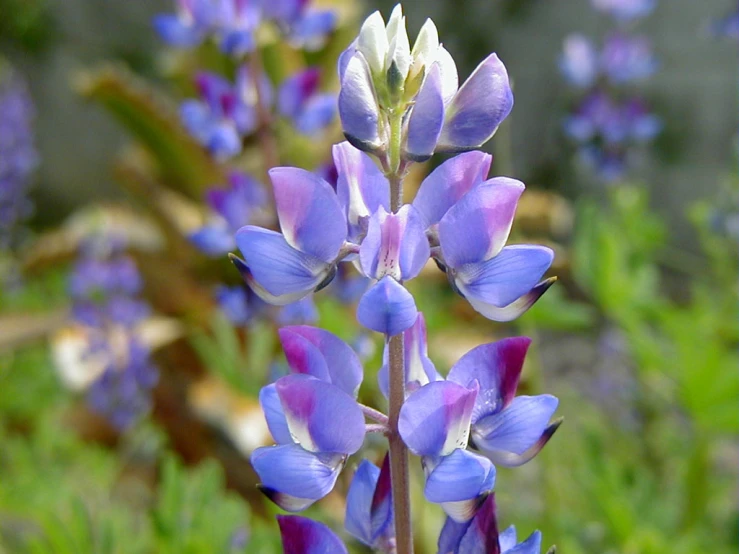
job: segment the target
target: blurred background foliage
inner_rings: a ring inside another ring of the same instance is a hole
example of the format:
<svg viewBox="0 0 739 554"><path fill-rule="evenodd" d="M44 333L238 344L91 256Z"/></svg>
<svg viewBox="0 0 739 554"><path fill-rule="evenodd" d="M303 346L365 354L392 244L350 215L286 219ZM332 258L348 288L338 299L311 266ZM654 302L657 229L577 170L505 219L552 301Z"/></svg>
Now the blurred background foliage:
<svg viewBox="0 0 739 554"><path fill-rule="evenodd" d="M274 511L255 490L247 452L269 441L256 399L260 387L278 372L279 349L272 322L234 327L218 309L211 292L216 283L238 284L239 278L225 259L208 259L184 238L194 219L202 218L204 193L209 186L225 181L226 171L183 129L176 104L194 93L189 79L197 67L233 73L234 69L207 44L192 54L165 50L149 25L152 14L171 9L170 2L114 3L95 1L0 0L0 51L28 81L37 112L35 128L40 157L33 197L32 235L17 253L22 282L2 287L0 305L0 551L38 553L132 553L279 552ZM645 26L664 62L661 72L646 87L666 125L647 164L617 186L602 187L576 170L559 131L567 94L557 75L556 59L564 34L601 27L582 0L405 1L412 37L426 17L433 17L464 76L485 53L498 50L514 80L517 108L491 144L496 158L492 171L519 177L528 184L514 227L515 238L545 242L556 248L559 283L516 323L504 326L480 319L449 291L440 275L430 271L410 285L428 322L431 358L443 374L463 352L484 341L519 333L536 339L524 372L524 390L557 394L565 423L537 459L517 470L499 469L497 492L503 527L514 522L524 536L537 527L566 554L723 554L737 550L737 401L739 397L737 291L738 192L737 163L736 42L706 35L705 25L732 9L731 2L663 1ZM87 408L84 396L64 386L51 348L71 308L66 281L82 237L113 226L134 235L144 222L155 230L129 248L145 280L144 295L156 313L175 323L176 331L153 354L160 373L149 416L123 434ZM366 10L392 6L384 0L374 5L341 5L341 24L324 48L306 55L273 42L262 52L266 70L274 83L309 63L325 68L325 89L336 89L334 62ZM362 396L376 403L380 397L374 376L381 363L381 344L358 335L351 308L328 296L317 300L321 325L349 341L364 341L366 373ZM317 169L341 135L334 126L318 140L307 139L281 123L275 128L281 163ZM442 519L441 511L423 502L418 471L414 498L417 551L432 554ZM340 529L349 476L345 472L335 492L308 513ZM259 140L251 138L236 165L257 174L263 171ZM371 439L362 455L377 459L383 447Z"/></svg>

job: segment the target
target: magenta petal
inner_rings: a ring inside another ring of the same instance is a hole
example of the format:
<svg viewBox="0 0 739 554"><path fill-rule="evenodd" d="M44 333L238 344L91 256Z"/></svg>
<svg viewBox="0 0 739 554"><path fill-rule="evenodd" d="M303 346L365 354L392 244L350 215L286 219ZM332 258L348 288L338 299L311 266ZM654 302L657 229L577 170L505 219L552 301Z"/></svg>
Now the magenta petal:
<svg viewBox="0 0 739 554"><path fill-rule="evenodd" d="M436 151L457 152L470 150L480 147L492 137L500 124L510 112L513 106L513 97L506 69L496 54L490 54L475 70L461 87L448 107L445 124Z"/></svg>
<svg viewBox="0 0 739 554"><path fill-rule="evenodd" d="M467 264L457 271L455 282L458 288L466 298L501 308L507 306L527 293L534 287L551 265L554 255L553 251L547 247L531 245L506 246L496 257L480 264Z"/></svg>
<svg viewBox="0 0 739 554"><path fill-rule="evenodd" d="M389 336L395 335L411 327L416 320L418 312L412 295L400 284L390 276L386 276L368 290L360 299L357 309L357 320L364 327Z"/></svg>
<svg viewBox="0 0 739 554"><path fill-rule="evenodd" d="M288 363L292 371L310 375L335 385L348 394L355 397L363 378L363 369L357 354L343 341L331 333L319 328L308 326L289 326L281 328L278 332Z"/></svg>
<svg viewBox="0 0 739 554"><path fill-rule="evenodd" d="M354 399L338 387L307 375L296 374L281 378L275 383L293 440L308 450L314 452L334 452L353 455L362 445L365 434L365 425L363 413Z"/></svg>
<svg viewBox="0 0 739 554"><path fill-rule="evenodd" d="M556 397L549 395L540 395L536 396L520 396L513 399L509 406L497 413L486 416L476 422L473 426L473 440L476 446L487 456L493 458L497 452L504 453L510 453L520 456L528 452L539 443L544 436L551 437L551 433L546 433L550 426L549 422L557 408L558 402ZM498 461L504 461L505 457L501 456Z"/></svg>
<svg viewBox="0 0 739 554"><path fill-rule="evenodd" d="M297 300L311 293L330 274L331 266L319 259L299 251L290 246L282 235L273 231L252 226L241 227L236 234L236 242L244 257L245 266L237 265L248 284L267 302L283 305Z"/></svg>
<svg viewBox="0 0 739 554"><path fill-rule="evenodd" d="M347 142L343 142L333 146L333 160L338 173L337 190L338 199L344 210L347 218L350 230L350 239L355 240L365 232L362 228L362 221L372 215L381 207L389 210L389 183L375 163L368 155L357 149Z"/></svg>
<svg viewBox="0 0 739 554"><path fill-rule="evenodd" d="M450 518L447 519L439 537L438 545L440 554L501 554L497 524L496 513L495 494L490 494L485 500L472 520L465 522L457 522Z"/></svg>
<svg viewBox="0 0 739 554"><path fill-rule="evenodd" d="M294 498L289 503L296 507L307 507L310 503L327 495L333 488L343 465L344 455L324 455L312 453L294 444L258 448L252 453L251 462L254 469L259 476L265 493L270 497L280 493Z"/></svg>
<svg viewBox="0 0 739 554"><path fill-rule="evenodd" d="M269 173L273 186L276 206L283 235L289 245L326 263L333 263L346 238L347 229L344 215L335 192L329 184L316 175L303 169L288 167L272 168Z"/></svg>
<svg viewBox="0 0 739 554"><path fill-rule="evenodd" d="M356 147L364 151L374 151L382 145L382 140L379 134L379 108L370 74L369 68L363 55L359 52L355 52L345 65L341 82L341 88L338 100L339 113L346 138Z"/></svg>
<svg viewBox="0 0 739 554"><path fill-rule="evenodd" d="M483 182L487 177L493 157L485 152L474 151L458 155L446 161L438 167L424 179L413 201L413 205L423 216L428 226L438 223L450 208L475 186Z"/></svg>
<svg viewBox="0 0 739 554"><path fill-rule="evenodd" d="M520 181L503 177L498 177L489 180L475 188L449 209L439 223L439 240L446 264L453 268L459 268L464 265L483 262L497 255L506 243L509 235L518 201L525 187Z"/></svg>
<svg viewBox="0 0 739 554"><path fill-rule="evenodd" d="M338 536L324 524L299 516L288 516L278 515L277 518L280 529L284 554L347 554L346 547Z"/></svg>
<svg viewBox="0 0 739 554"><path fill-rule="evenodd" d="M379 279L387 275L398 281L411 279L418 275L430 257L430 250L423 220L419 213L411 205L405 205L396 213L389 213L381 206L370 219L367 234L360 248L360 261L363 272L370 278Z"/></svg>
<svg viewBox="0 0 739 554"><path fill-rule="evenodd" d="M398 427L401 437L412 452L420 456L446 456L457 448L466 448L469 435L471 415L478 392L477 385L470 389L449 381L436 381L422 387L408 397L401 408Z"/></svg>
<svg viewBox="0 0 739 554"><path fill-rule="evenodd" d="M466 387L471 387L476 380L479 384L480 388L472 418L473 424L482 417L501 410L508 405L514 398L525 358L531 339L527 337L512 337L495 342L479 346L469 351L456 362L448 374L447 379Z"/></svg>
<svg viewBox="0 0 739 554"><path fill-rule="evenodd" d="M419 162L428 160L433 154L444 123L444 100L442 96L442 85L439 64L434 64L425 78L421 88L415 99L415 103L410 116L407 131L407 141L405 147L405 154L408 159Z"/></svg>

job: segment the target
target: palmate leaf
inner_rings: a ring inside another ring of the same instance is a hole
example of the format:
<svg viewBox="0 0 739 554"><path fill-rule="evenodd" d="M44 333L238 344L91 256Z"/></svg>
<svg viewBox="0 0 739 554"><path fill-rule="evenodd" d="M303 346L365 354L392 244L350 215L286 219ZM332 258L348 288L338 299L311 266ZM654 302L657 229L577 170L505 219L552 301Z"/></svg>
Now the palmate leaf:
<svg viewBox="0 0 739 554"><path fill-rule="evenodd" d="M187 132L179 120L176 109L160 92L124 68L117 66L105 66L100 69L83 73L77 80L77 88L81 95L102 105L144 146L156 162L161 182L200 202L204 190L208 187L225 181L222 170L207 153Z"/></svg>

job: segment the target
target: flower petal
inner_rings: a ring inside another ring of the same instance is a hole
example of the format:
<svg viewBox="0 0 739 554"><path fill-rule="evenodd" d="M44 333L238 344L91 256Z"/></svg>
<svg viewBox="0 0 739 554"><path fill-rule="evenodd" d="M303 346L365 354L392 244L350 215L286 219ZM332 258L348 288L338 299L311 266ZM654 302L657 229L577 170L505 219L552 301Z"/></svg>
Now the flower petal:
<svg viewBox="0 0 739 554"><path fill-rule="evenodd" d="M438 543L439 549L439 554L502 554L499 544L496 514L495 493L488 495L478 510L474 518L466 522L458 522L448 517L440 534Z"/></svg>
<svg viewBox="0 0 739 554"><path fill-rule="evenodd" d="M496 54L490 54L475 70L459 90L447 108L445 124L436 151L457 152L478 148L488 141L494 134L500 124L510 112L513 106L513 96L506 69Z"/></svg>
<svg viewBox="0 0 739 554"><path fill-rule="evenodd" d="M436 56L436 62L440 68L442 87L442 97L446 106L450 103L458 91L459 85L457 68L453 58L449 52L440 44Z"/></svg>
<svg viewBox="0 0 739 554"><path fill-rule="evenodd" d="M375 11L363 22L358 36L356 48L363 55L369 67L373 72L378 73L382 71L389 46L385 23L379 11Z"/></svg>
<svg viewBox="0 0 739 554"><path fill-rule="evenodd" d="M276 207L282 232L287 243L294 248L328 263L333 262L346 238L346 222L335 192L329 184L316 175L303 169L288 167L272 168L269 173L273 185Z"/></svg>
<svg viewBox="0 0 739 554"><path fill-rule="evenodd" d="M443 503L467 501L472 500L471 510L465 511L468 517L460 518L454 516L463 513L458 511L455 515L448 514L457 521L471 519L479 505L478 498L494 489L496 469L488 459L468 451L462 448L458 448L449 455L443 457L428 475L426 480L425 491L426 500L436 503Z"/></svg>
<svg viewBox="0 0 739 554"><path fill-rule="evenodd" d="M505 552L513 548L517 543L517 535L515 525L511 525L499 534L499 543L501 552Z"/></svg>
<svg viewBox="0 0 739 554"><path fill-rule="evenodd" d="M473 189L449 209L439 223L439 240L446 264L455 269L467 264L476 264L490 259L499 254L508 239L518 201L525 187L520 181L503 177L498 177L489 180Z"/></svg>
<svg viewBox="0 0 739 554"><path fill-rule="evenodd" d="M442 87L440 71L438 64L434 64L425 78L420 90L415 99L414 105L408 122L407 139L404 150L406 158L418 162L427 161L433 154L444 123L444 103L442 95Z"/></svg>
<svg viewBox="0 0 739 554"><path fill-rule="evenodd" d="M469 388L476 380L479 384L480 389L472 416L473 425L480 418L499 411L509 405L514 398L525 358L531 339L527 337L511 337L492 343L481 345L469 351L456 362L448 374L447 379Z"/></svg>
<svg viewBox="0 0 739 554"><path fill-rule="evenodd" d="M419 213L410 205L405 205L396 213L388 213L382 206L373 214L369 221L367 234L361 245L359 254L362 269L366 276L376 279L380 279L388 275L399 281L411 279L418 275L430 257L430 250L423 220Z"/></svg>
<svg viewBox="0 0 739 554"><path fill-rule="evenodd" d="M188 24L179 17L171 14L161 14L154 17L153 24L156 31L164 42L173 46L187 48L196 46L202 42L204 35L203 29L193 24Z"/></svg>
<svg viewBox="0 0 739 554"><path fill-rule="evenodd" d="M314 452L333 452L353 455L362 445L365 434L365 425L363 413L354 399L338 387L307 375L296 374L280 378L275 383L291 435L295 441L307 450Z"/></svg>
<svg viewBox="0 0 739 554"><path fill-rule="evenodd" d="M337 100L335 95L331 94L317 94L310 99L306 103L302 112L295 118L294 123L297 130L301 133L307 135L311 135L321 131L330 125L336 115L337 107Z"/></svg>
<svg viewBox="0 0 739 554"><path fill-rule="evenodd" d="M403 332L404 336L404 352L407 392L411 392L433 381L443 380L432 362L428 357L426 325L423 315L420 311L413 326ZM378 381L380 389L387 398L389 393L388 384L389 370L388 365L389 353L388 346L386 343L383 358L383 365L378 373Z"/></svg>
<svg viewBox="0 0 739 554"><path fill-rule="evenodd" d="M449 381L436 381L418 389L407 398L400 411L398 430L403 440L413 453L420 456L446 456L458 448L466 448L469 435L471 415L479 389L476 384L470 389Z"/></svg>
<svg viewBox="0 0 739 554"><path fill-rule="evenodd" d="M343 467L344 457L340 455L314 454L295 444L257 448L252 454L251 463L254 469L259 476L266 495L271 498L277 493L308 501L315 501L327 495L333 488L340 472ZM292 501L293 505L297 506L305 502Z"/></svg>
<svg viewBox="0 0 739 554"><path fill-rule="evenodd" d="M485 180L489 171L493 156L478 150L458 155L444 162L424 179L416 195L412 205L424 216L427 226L437 224L451 207L457 203L468 191Z"/></svg>
<svg viewBox="0 0 739 554"><path fill-rule="evenodd" d="M469 299L473 299L500 308L507 306L524 295L532 289L551 265L554 254L552 250L546 247L531 245L506 246L496 257L484 262L466 265L456 272L455 283L462 294Z"/></svg>
<svg viewBox="0 0 739 554"><path fill-rule="evenodd" d="M259 287L252 287L258 295L268 302L278 296L287 301L277 300L281 304L293 302L305 296L318 287L330 273L331 266L319 259L292 248L281 234L254 226L245 226L236 233L236 241L242 253L252 281L245 275L248 284L257 283ZM260 294L260 288L269 293L272 298Z"/></svg>
<svg viewBox="0 0 739 554"><path fill-rule="evenodd" d="M390 276L386 276L368 290L360 299L357 309L357 319L362 326L391 337L411 327L417 318L417 310L413 296L400 284Z"/></svg>
<svg viewBox="0 0 739 554"><path fill-rule="evenodd" d="M224 221L221 225L222 220L218 220L204 226L191 233L188 238L195 247L202 252L210 256L222 256L235 248L236 244L232 233L227 227Z"/></svg>
<svg viewBox="0 0 739 554"><path fill-rule="evenodd" d="M278 90L277 105L279 111L284 117L295 118L302 111L303 107L310 97L317 93L320 77L320 69L313 67L299 72L285 80L280 86Z"/></svg>
<svg viewBox="0 0 739 554"><path fill-rule="evenodd" d="M520 396L513 399L509 406L499 412L482 418L473 425L473 440L475 444L487 457L495 456L495 452L510 453L520 456L526 453L540 441L550 426L549 422L558 405L558 399L550 395L539 395L537 396ZM504 460L502 455L499 460Z"/></svg>
<svg viewBox="0 0 739 554"><path fill-rule="evenodd" d="M348 554L346 547L338 536L324 524L303 517L278 515L277 519L280 529L284 554Z"/></svg>
<svg viewBox="0 0 739 554"><path fill-rule="evenodd" d="M534 531L525 541L508 550L502 551L507 554L540 554L542 539L540 531Z"/></svg>
<svg viewBox="0 0 739 554"><path fill-rule="evenodd" d="M294 444L280 400L274 383L262 388L259 395L259 401L271 434L276 443L281 444Z"/></svg>
<svg viewBox="0 0 739 554"><path fill-rule="evenodd" d="M368 151L374 151L382 145L382 140L379 134L379 108L369 70L364 57L360 52L356 52L348 61L345 68L338 100L339 113L344 133L350 143L361 150Z"/></svg>
<svg viewBox="0 0 739 554"><path fill-rule="evenodd" d="M373 543L371 515L372 501L380 472L379 468L367 460L362 460L352 479L346 498L345 528L354 537L371 547Z"/></svg>
<svg viewBox="0 0 739 554"><path fill-rule="evenodd" d="M375 163L368 155L352 146L348 141L333 146L333 159L338 173L337 188L337 195L340 203L346 215L350 231L350 239L357 240L360 234L364 234L365 230L361 228L362 221L376 212L381 207L389 211L389 183Z"/></svg>
<svg viewBox="0 0 739 554"><path fill-rule="evenodd" d="M332 333L319 328L307 326L290 326L281 328L278 332L288 364L293 372L311 375L334 385L355 398L363 378L363 370L362 365L357 355L352 348Z"/></svg>
<svg viewBox="0 0 739 554"><path fill-rule="evenodd" d="M239 272L245 282L261 301L273 305L280 306L284 306L297 301L311 292L299 291L283 295L274 295L269 292L256 281L251 271L246 264L246 262L237 256L229 253L229 258Z"/></svg>
<svg viewBox="0 0 739 554"><path fill-rule="evenodd" d="M528 310L548 289L557 280L556 276L543 281L538 284L527 293L507 306L500 308L476 299L468 297L467 299L475 310L489 319L502 322L511 321L517 318Z"/></svg>

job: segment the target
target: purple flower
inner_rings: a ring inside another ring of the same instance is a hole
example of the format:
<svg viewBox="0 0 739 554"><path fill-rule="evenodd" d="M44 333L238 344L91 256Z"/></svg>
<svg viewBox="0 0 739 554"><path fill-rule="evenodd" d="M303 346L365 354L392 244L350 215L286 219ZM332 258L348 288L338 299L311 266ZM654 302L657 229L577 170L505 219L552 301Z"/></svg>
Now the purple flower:
<svg viewBox="0 0 739 554"><path fill-rule="evenodd" d="M261 491L282 508L289 511L301 511L331 491L348 457L361 448L365 434L364 416L355 399L363 376L361 362L351 348L335 336L321 329L304 326L282 327L280 334L288 365L292 374L278 379L275 384L264 387L260 393L260 401L271 433L277 446L258 448L252 455L251 462L261 481Z"/></svg>
<svg viewBox="0 0 739 554"><path fill-rule="evenodd" d="M252 301L249 297L249 292L242 286L229 287L221 284L216 290L216 299L222 312L233 325L240 326L244 326L250 321L254 314L254 307L251 305Z"/></svg>
<svg viewBox="0 0 739 554"><path fill-rule="evenodd" d="M281 325L291 325L313 323L318 322L319 316L314 300L312 296L308 296L295 302L283 306L280 310L276 321Z"/></svg>
<svg viewBox="0 0 739 554"><path fill-rule="evenodd" d="M546 291L553 281L539 282L553 260L553 250L542 246L526 245L505 246L511 227L518 200L525 186L518 181L504 177L497 177L477 186L447 211L439 223L438 234L441 256L436 257L445 268L452 287L468 300L474 309L489 319L500 321L510 321L525 312Z"/></svg>
<svg viewBox="0 0 739 554"><path fill-rule="evenodd" d="M656 6L658 0L591 0L591 3L596 10L606 13L618 20L626 22L644 17L650 14Z"/></svg>
<svg viewBox="0 0 739 554"><path fill-rule="evenodd" d="M150 361L148 350L133 337L123 332L118 332L94 347L97 354L103 349L109 362L103 373L91 386L88 392L88 399L92 409L104 416L118 429L124 430L136 422L150 407L150 392L158 380L158 372Z"/></svg>
<svg viewBox="0 0 739 554"><path fill-rule="evenodd" d="M361 297L357 311L357 320L365 327L390 336L400 333L411 326L416 321L417 313L415 302L409 292L402 286L402 282L416 277L428 260L430 253L428 241L425 235L424 219L412 205L405 205L396 213L389 213L381 206L369 219L367 234L360 247L359 256L362 272L368 277L378 281Z"/></svg>
<svg viewBox="0 0 739 554"><path fill-rule="evenodd" d="M467 521L475 514L481 498L493 488L495 477L494 463L510 467L521 465L535 456L552 436L562 420L548 424L558 404L556 397L548 395L514 397L530 338L516 337L480 346L467 353L452 367L446 380L432 381L409 395L400 412L399 432L410 450L421 457L427 477L425 495L429 501L441 504L448 515L456 521ZM469 440L480 455L466 450Z"/></svg>
<svg viewBox="0 0 739 554"><path fill-rule="evenodd" d="M297 47L312 50L320 48L325 41L326 36L335 29L338 19L335 11L328 9L311 9L309 0L274 0L264 3L265 16L276 22L290 42Z"/></svg>
<svg viewBox="0 0 739 554"><path fill-rule="evenodd" d="M293 121L296 129L301 133L308 135L314 134L329 126L335 117L337 106L336 96L332 94L323 94L319 92L320 70L316 68L310 68L296 74L283 82L278 91L277 105L279 113Z"/></svg>
<svg viewBox="0 0 739 554"><path fill-rule="evenodd" d="M196 84L201 100L187 100L182 104L180 112L183 123L190 133L217 158L223 160L233 157L242 151L242 138L254 131L256 124L256 87L260 86L267 97L271 94L266 78L260 78L257 85L245 66L239 69L235 86L219 75L202 72L196 78Z"/></svg>
<svg viewBox="0 0 739 554"><path fill-rule="evenodd" d="M206 0L177 0L177 12L173 14L161 14L155 17L153 23L156 30L162 39L172 46L185 48L199 45L204 39L212 24L213 10L213 3Z"/></svg>
<svg viewBox="0 0 739 554"><path fill-rule="evenodd" d="M236 242L245 259L232 258L250 287L265 301L272 304L283 305L296 301L327 285L333 277L347 236L346 218L332 187L321 178L307 171L295 168L283 167L271 169L269 173L272 181L278 216L282 234L255 226L244 226L236 233Z"/></svg>
<svg viewBox="0 0 739 554"><path fill-rule="evenodd" d="M387 116L380 114L381 110L391 109L403 111L403 149L406 159L416 161L428 159L434 152L461 152L479 147L490 139L512 108L513 98L505 67L493 53L479 65L463 85L459 88L456 66L450 55L439 43L436 27L429 19L421 30L411 51L400 4L394 9L386 27L380 12L375 12L365 21L355 42L341 57L339 63L340 82L339 111L345 136L356 148L380 154L386 150L390 132Z"/></svg>
<svg viewBox="0 0 739 554"><path fill-rule="evenodd" d="M389 458L389 454L385 456L381 469L366 460L362 461L355 472L347 494L346 505L345 527L349 533L374 550L379 551L391 551L395 539L393 513Z"/></svg>
<svg viewBox="0 0 739 554"><path fill-rule="evenodd" d="M588 88L596 81L599 71L599 66L598 53L592 41L586 37L580 34L572 34L565 39L563 52L559 61L559 66L562 73L569 83L577 87L584 88Z"/></svg>
<svg viewBox="0 0 739 554"><path fill-rule="evenodd" d="M280 529L284 554L348 554L346 547L338 536L324 524L299 516L292 516L278 515L277 518Z"/></svg>
<svg viewBox="0 0 739 554"><path fill-rule="evenodd" d="M33 207L28 197L31 174L38 162L38 158L31 125L34 115L34 109L24 81L11 71L0 83L0 251L17 247L20 240L19 225L32 214Z"/></svg>
<svg viewBox="0 0 739 554"><path fill-rule="evenodd" d="M739 8L721 18L715 19L709 22L709 32L716 37L725 37L735 40L739 40Z"/></svg>
<svg viewBox="0 0 739 554"><path fill-rule="evenodd" d="M404 368L406 375L406 392L410 393L431 382L443 379L436 369L432 361L428 358L426 325L423 314L419 312L415 323L403 332L404 358ZM386 343L383 355L383 365L378 373L378 382L380 390L387 397L389 393L389 348Z"/></svg>
<svg viewBox="0 0 739 554"><path fill-rule="evenodd" d="M463 522L458 522L448 517L440 534L438 545L438 554L541 554L541 533L536 531L522 543L517 542L515 527L511 526L502 532L498 533L495 495L491 494L486 497L479 510L473 519Z"/></svg>
<svg viewBox="0 0 739 554"><path fill-rule="evenodd" d="M189 238L198 249L211 256L220 256L229 252L236 248L234 233L241 227L248 224L254 217L266 205L266 196L263 186L249 175L244 173L234 171L229 174L229 187L225 189L221 188L213 188L206 193L206 200L213 213L206 224L189 235Z"/></svg>
<svg viewBox="0 0 739 554"><path fill-rule="evenodd" d="M649 77L657 70L658 63L653 53L648 39L644 37L631 37L621 33L615 33L606 38L600 58L600 63L603 71L613 84L618 85Z"/></svg>

